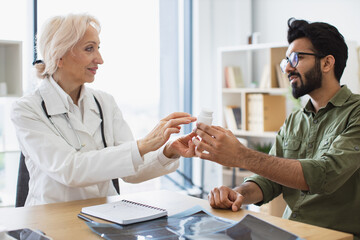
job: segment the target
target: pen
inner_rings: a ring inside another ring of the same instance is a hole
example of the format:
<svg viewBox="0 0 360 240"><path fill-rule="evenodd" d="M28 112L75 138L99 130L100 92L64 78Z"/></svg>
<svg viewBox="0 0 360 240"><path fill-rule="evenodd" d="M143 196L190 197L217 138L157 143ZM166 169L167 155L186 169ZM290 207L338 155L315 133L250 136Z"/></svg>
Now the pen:
<svg viewBox="0 0 360 240"><path fill-rule="evenodd" d="M89 218L79 213L77 216L79 216L77 217L87 222L89 222L96 223L96 222Z"/></svg>

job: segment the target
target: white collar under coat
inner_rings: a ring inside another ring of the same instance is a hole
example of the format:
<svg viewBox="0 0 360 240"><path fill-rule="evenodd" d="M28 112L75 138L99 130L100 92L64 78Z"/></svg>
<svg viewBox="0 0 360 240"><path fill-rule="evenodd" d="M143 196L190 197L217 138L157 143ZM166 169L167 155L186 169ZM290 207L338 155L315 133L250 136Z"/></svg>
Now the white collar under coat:
<svg viewBox="0 0 360 240"><path fill-rule="evenodd" d="M57 89L51 82L52 80L54 84L58 84L51 78L46 78L41 81L39 88L39 92L45 104L47 112L51 116L67 113L73 125L74 129L88 133L92 136L98 128L101 122L100 114L99 109L95 101L92 91L85 86L83 86L82 90L83 106L84 110L83 121L76 118L73 114L69 114L70 112L70 104L68 99L69 95L64 92L61 88Z"/></svg>

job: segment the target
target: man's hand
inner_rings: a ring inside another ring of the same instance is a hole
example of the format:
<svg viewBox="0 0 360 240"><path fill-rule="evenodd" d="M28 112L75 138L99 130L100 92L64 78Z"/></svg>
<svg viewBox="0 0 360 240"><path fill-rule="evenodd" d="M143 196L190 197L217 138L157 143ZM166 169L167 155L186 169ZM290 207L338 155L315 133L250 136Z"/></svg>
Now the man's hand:
<svg viewBox="0 0 360 240"><path fill-rule="evenodd" d="M241 194L225 186L222 186L218 188L215 188L210 192L208 196L208 200L211 206L211 207L216 208L226 209L230 209L235 212L240 210L241 206L243 202L244 198Z"/></svg>
<svg viewBox="0 0 360 240"><path fill-rule="evenodd" d="M236 167L242 167L241 164L240 158L244 159L249 150L239 142L239 140L233 135L231 131L218 126L211 126L201 123L197 123L197 127L195 133L202 138L201 142L198 138L194 138L193 141L196 146L196 155L202 159L210 160L221 164L225 166Z"/></svg>

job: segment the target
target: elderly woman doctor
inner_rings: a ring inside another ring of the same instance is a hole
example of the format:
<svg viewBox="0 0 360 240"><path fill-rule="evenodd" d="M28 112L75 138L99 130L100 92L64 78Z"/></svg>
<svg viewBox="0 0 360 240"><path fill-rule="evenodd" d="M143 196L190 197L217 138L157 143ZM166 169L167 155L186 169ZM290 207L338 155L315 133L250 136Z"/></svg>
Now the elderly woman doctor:
<svg viewBox="0 0 360 240"><path fill-rule="evenodd" d="M171 142L167 142L171 134L180 132L180 124L187 124L197 119L186 113L174 113L161 120L155 128L146 136L142 139L135 141L131 132L112 96L103 92L91 89L83 84L93 82L99 65L104 63L99 51L100 42L99 37L100 27L99 23L94 17L84 14L54 17L47 22L39 41L40 50L44 60L36 65L39 77L44 78L37 89L31 94L23 97L14 104L11 117L15 127L21 150L25 157L25 162L30 174L29 191L25 205L33 205L115 195L116 191L110 180L120 178L128 182L140 182L172 172L178 167L178 155L189 156L194 156L194 146L191 141L192 134L183 137Z"/></svg>

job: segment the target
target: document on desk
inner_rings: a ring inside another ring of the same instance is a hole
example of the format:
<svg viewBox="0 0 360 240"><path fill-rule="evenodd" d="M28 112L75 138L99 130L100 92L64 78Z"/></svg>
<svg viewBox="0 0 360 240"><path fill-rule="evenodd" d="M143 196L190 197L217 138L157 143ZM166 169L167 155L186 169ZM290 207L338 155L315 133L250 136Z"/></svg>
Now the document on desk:
<svg viewBox="0 0 360 240"><path fill-rule="evenodd" d="M167 215L167 211L164 209L135 202L127 200L122 200L120 201L97 205L82 208L81 213L82 213L96 217L116 223L125 225L154 219L162 217Z"/></svg>
<svg viewBox="0 0 360 240"><path fill-rule="evenodd" d="M223 240L233 239L256 240L274 239L281 240L300 240L301 238L289 232L275 226L252 215L246 215L243 219L238 222L214 216L199 206L197 206L186 211L166 218L162 218L144 222L132 224L124 226L115 224L105 224L93 222L86 222L93 232L108 240L121 239L198 239L216 239Z"/></svg>

